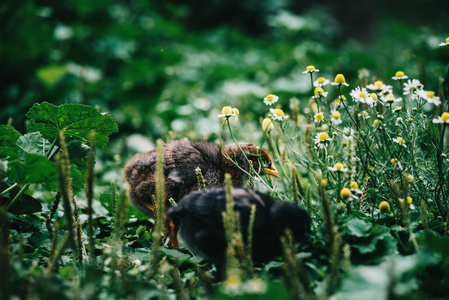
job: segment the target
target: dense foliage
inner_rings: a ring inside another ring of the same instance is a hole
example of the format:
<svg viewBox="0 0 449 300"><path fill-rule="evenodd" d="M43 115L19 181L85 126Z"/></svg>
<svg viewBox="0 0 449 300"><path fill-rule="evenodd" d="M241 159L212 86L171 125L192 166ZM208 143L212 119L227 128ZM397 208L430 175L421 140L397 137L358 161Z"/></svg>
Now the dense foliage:
<svg viewBox="0 0 449 300"><path fill-rule="evenodd" d="M0 298L143 298L210 298L313 299L324 297L335 299L445 299L449 284L448 252L449 240L449 100L448 62L446 1L431 1L435 11L421 1L409 1L406 7L401 1L364 1L353 7L342 2L322 1L320 6L305 0L303 6L289 1L205 1L86 1L80 0L56 2L27 0L3 2L0 7L1 30L0 149ZM180 138L220 143L243 141L253 142L269 150L281 175L279 179L257 176L249 178L248 184L281 200L295 202L306 208L312 217L313 241L310 245L293 245L283 237L284 255L262 266L233 261L223 282L216 282L215 266L183 248L171 249L161 243L161 217L149 218L129 206L122 171L124 163L137 152L154 149L158 138L166 142Z"/></svg>

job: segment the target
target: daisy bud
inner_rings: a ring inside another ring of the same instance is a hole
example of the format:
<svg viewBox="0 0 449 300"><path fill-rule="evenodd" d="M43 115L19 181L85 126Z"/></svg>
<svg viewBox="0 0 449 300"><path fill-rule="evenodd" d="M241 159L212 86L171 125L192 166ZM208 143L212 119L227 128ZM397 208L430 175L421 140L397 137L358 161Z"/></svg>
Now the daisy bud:
<svg viewBox="0 0 449 300"><path fill-rule="evenodd" d="M265 118L262 123L262 127L263 131L271 131L274 127L272 120L269 118Z"/></svg>
<svg viewBox="0 0 449 300"><path fill-rule="evenodd" d="M345 200L349 199L352 195L352 194L351 190L347 188L343 188L340 192L340 197Z"/></svg>
<svg viewBox="0 0 449 300"><path fill-rule="evenodd" d="M337 74L334 80L334 82L338 84L342 84L345 83L345 78L343 74Z"/></svg>
<svg viewBox="0 0 449 300"><path fill-rule="evenodd" d="M379 206L379 210L383 213L387 213L390 209L390 206L388 202L386 201L382 201Z"/></svg>
<svg viewBox="0 0 449 300"><path fill-rule="evenodd" d="M307 71L311 71L315 70L315 67L313 65L309 65L309 67L308 65L306 69Z"/></svg>

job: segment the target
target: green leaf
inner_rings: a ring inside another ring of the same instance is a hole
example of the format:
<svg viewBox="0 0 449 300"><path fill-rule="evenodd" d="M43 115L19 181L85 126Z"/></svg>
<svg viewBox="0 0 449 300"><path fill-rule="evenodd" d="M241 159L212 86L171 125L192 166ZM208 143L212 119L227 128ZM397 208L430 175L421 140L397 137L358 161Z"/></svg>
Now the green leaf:
<svg viewBox="0 0 449 300"><path fill-rule="evenodd" d="M39 69L37 72L37 77L44 83L48 86L52 86L59 82L67 72L67 70L66 66L60 65L50 65L52 66L47 66Z"/></svg>
<svg viewBox="0 0 449 300"><path fill-rule="evenodd" d="M77 165L73 164L70 164L70 176L72 179L72 190L74 195L78 194L84 187L86 182L85 177L86 179L86 171L84 170L80 170ZM46 190L53 191L58 191L59 189L58 183L56 180L54 181L43 182L43 186Z"/></svg>
<svg viewBox="0 0 449 300"><path fill-rule="evenodd" d="M189 259L191 256L174 249L169 249L162 247L161 249L160 247L160 252L161 252L165 255L176 260L178 260Z"/></svg>
<svg viewBox="0 0 449 300"><path fill-rule="evenodd" d="M34 198L29 195L25 194L24 194L9 208L8 212L9 212L16 215L25 214L29 214L39 212L42 210L42 206L40 202ZM6 198L1 198L3 203L3 199L8 199ZM5 203L1 204L6 204L6 200Z"/></svg>
<svg viewBox="0 0 449 300"><path fill-rule="evenodd" d="M381 267L375 266L361 266L353 269L353 270L343 282L339 290L330 299L337 300L341 299L347 300L358 299L387 299L388 274L388 271Z"/></svg>
<svg viewBox="0 0 449 300"><path fill-rule="evenodd" d="M105 113L100 113L95 107L78 104L65 104L58 106L45 102L41 104L34 104L30 109L26 115L30 120L27 126L28 132L40 132L43 137L51 141L58 137L59 132L63 132L67 142L74 140L79 140L84 143L88 143L90 131L96 131L96 146L102 148L107 144L109 134L119 131L117 125L114 119L109 115Z"/></svg>
<svg viewBox="0 0 449 300"><path fill-rule="evenodd" d="M72 141L67 144L67 146L71 163L74 163L80 169L85 170L87 167L87 158L89 154L90 150L90 147L84 144L79 141Z"/></svg>
<svg viewBox="0 0 449 300"><path fill-rule="evenodd" d="M358 219L352 219L346 223L347 231L348 234L357 237L365 237L369 235L369 230L371 229L372 225L371 223Z"/></svg>
<svg viewBox="0 0 449 300"><path fill-rule="evenodd" d="M0 125L0 159L13 159L18 158L18 155L16 143L17 139L21 136L21 134L11 126L7 125Z"/></svg>
<svg viewBox="0 0 449 300"><path fill-rule="evenodd" d="M50 148L51 144L48 140L44 138L39 132L32 132L34 133L29 133L22 136L17 140L17 145L19 149L18 151L20 159L25 159L25 153L32 153L41 155L46 156ZM56 150L56 147L53 151L53 154Z"/></svg>
<svg viewBox="0 0 449 300"><path fill-rule="evenodd" d="M47 157L41 155L30 153L25 153L25 161L14 160L8 163L8 176L16 182L20 184L29 184L55 182L56 180L56 172L54 163L50 161Z"/></svg>

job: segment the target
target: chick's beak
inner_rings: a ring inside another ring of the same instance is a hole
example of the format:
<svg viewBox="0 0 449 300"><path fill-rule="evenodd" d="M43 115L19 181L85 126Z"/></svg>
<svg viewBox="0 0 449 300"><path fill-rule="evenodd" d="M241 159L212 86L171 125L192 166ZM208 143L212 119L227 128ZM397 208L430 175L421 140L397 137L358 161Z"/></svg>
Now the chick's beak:
<svg viewBox="0 0 449 300"><path fill-rule="evenodd" d="M277 178L279 178L279 173L276 168L274 164L275 163L271 163L270 167L266 168L264 168L265 173L269 175L273 176Z"/></svg>

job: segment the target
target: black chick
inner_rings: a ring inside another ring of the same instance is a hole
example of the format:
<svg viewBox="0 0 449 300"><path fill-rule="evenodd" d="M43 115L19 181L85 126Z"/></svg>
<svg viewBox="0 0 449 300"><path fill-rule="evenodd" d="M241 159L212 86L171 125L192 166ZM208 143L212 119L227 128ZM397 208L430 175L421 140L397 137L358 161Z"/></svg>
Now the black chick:
<svg viewBox="0 0 449 300"><path fill-rule="evenodd" d="M230 173L234 186L242 186L247 175L227 158L220 147L214 144L198 142L193 143L185 141L175 141L164 146L164 160L165 190L166 200L172 198L176 203L184 196L195 190L198 190L198 181L194 170L199 167L201 170L207 187L223 186L225 173ZM124 175L130 186L129 194L131 205L150 216L154 213L152 197L155 193L155 179L156 149L134 156L125 167ZM252 163L255 170L261 174L265 173L276 177L280 177L267 150L250 143L243 143L239 145ZM242 152L236 144L231 144L224 147L227 155L237 162L240 167L249 173L250 167ZM175 248L179 246L175 232L174 223L165 229L170 233L170 245Z"/></svg>
<svg viewBox="0 0 449 300"><path fill-rule="evenodd" d="M294 203L286 202L277 202L269 195L243 188L233 188L234 210L239 212L242 235L246 246L247 240L247 231L252 203L256 205L256 213L253 228L253 234L252 257L255 262L266 262L280 255L282 251L280 238L285 232L286 227L291 230L294 241L309 243L310 239L310 217L304 209ZM187 248L196 254L212 260L218 268L223 264L226 246L226 241L222 218L222 214L226 209L225 191L222 187L193 192L181 200L176 207L172 207L168 211L166 221L174 220L175 224L181 223L179 233Z"/></svg>

